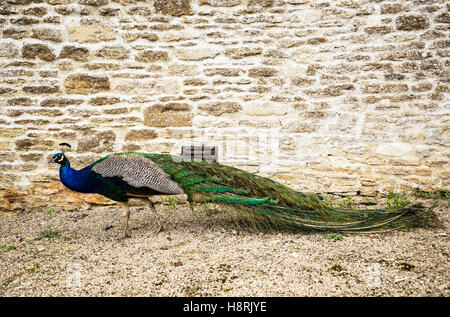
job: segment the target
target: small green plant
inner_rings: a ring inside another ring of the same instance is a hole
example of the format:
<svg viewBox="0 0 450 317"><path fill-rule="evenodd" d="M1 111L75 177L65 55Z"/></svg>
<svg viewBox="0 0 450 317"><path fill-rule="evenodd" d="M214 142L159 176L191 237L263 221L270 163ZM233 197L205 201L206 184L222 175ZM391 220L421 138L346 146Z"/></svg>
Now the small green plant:
<svg viewBox="0 0 450 317"><path fill-rule="evenodd" d="M334 205L335 201L335 197L333 195L329 195L325 197L325 201L328 205L332 207Z"/></svg>
<svg viewBox="0 0 450 317"><path fill-rule="evenodd" d="M46 209L45 207L45 212L50 215L55 211L49 207L47 207Z"/></svg>
<svg viewBox="0 0 450 317"><path fill-rule="evenodd" d="M388 195L386 198L386 204L391 208L399 208L404 206L410 203L410 201L407 197L407 196L406 192L399 193L395 193L391 191L389 191Z"/></svg>
<svg viewBox="0 0 450 317"><path fill-rule="evenodd" d="M450 198L450 191L446 189L441 189L435 192L441 197L439 198L441 198L449 200Z"/></svg>
<svg viewBox="0 0 450 317"><path fill-rule="evenodd" d="M437 189L430 191L424 191L419 188L415 188L411 193L412 196L419 198L425 198L429 199L430 198L439 199L443 199L447 200L450 199L450 191L446 189Z"/></svg>
<svg viewBox="0 0 450 317"><path fill-rule="evenodd" d="M47 238L49 239L57 237L60 235L60 230L56 230L51 229L47 230L44 230L40 232L40 238Z"/></svg>
<svg viewBox="0 0 450 317"><path fill-rule="evenodd" d="M3 252L7 252L11 250L16 249L16 246L12 243L8 245L1 245L0 248Z"/></svg>
<svg viewBox="0 0 450 317"><path fill-rule="evenodd" d="M327 234L326 238L329 239L333 239L335 241L339 241L343 240L343 236L340 234L334 233L330 233L328 234Z"/></svg>
<svg viewBox="0 0 450 317"><path fill-rule="evenodd" d="M351 196L347 196L343 199L338 201L338 207L341 208L346 208L355 209L354 205L353 207L352 197Z"/></svg>
<svg viewBox="0 0 450 317"><path fill-rule="evenodd" d="M167 199L169 207L173 209L176 209L177 205L177 203L175 201L174 197L169 196Z"/></svg>
<svg viewBox="0 0 450 317"><path fill-rule="evenodd" d="M28 267L27 266L27 271L30 273L35 273L37 269L38 269L40 265L39 264L35 264L35 265Z"/></svg>

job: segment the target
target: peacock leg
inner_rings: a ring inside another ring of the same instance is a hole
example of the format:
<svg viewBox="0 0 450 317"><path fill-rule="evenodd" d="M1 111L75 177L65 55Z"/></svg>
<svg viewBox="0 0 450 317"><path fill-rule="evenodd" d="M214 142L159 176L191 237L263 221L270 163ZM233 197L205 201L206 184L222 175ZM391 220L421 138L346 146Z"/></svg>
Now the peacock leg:
<svg viewBox="0 0 450 317"><path fill-rule="evenodd" d="M122 206L124 211L125 220L123 228L123 232L121 236L121 239L123 239L129 236L128 233L128 223L130 214L130 210L128 204L126 203L121 203Z"/></svg>
<svg viewBox="0 0 450 317"><path fill-rule="evenodd" d="M159 215L155 207L153 202L152 201L150 197L149 199L149 206L155 218L155 220L157 224L157 228L155 233L158 233L164 230L164 229L159 218Z"/></svg>

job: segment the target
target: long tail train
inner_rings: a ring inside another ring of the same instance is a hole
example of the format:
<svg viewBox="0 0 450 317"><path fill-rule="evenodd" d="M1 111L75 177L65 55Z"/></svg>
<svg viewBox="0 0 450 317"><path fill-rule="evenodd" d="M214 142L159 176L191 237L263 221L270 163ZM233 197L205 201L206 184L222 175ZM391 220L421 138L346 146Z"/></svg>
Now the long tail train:
<svg viewBox="0 0 450 317"><path fill-rule="evenodd" d="M426 225L432 213L419 205L405 206L372 210L358 210L334 208L317 196L299 193L275 181L249 173L239 169L211 162L175 161L170 156L153 154L146 154L146 156L163 168L183 189L191 203L214 203L225 207L234 217L238 221L259 229L279 229L293 231L309 231L314 230L348 232L378 232Z"/></svg>

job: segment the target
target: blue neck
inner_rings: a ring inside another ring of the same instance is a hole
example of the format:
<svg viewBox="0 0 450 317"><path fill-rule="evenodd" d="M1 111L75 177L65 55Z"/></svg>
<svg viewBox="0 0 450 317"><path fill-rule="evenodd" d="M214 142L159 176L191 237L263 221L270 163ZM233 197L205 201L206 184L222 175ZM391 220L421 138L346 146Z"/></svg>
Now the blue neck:
<svg viewBox="0 0 450 317"><path fill-rule="evenodd" d="M80 170L75 170L71 168L68 160L66 160L65 164L61 165L59 172L60 179L63 184L70 189L78 192L87 193L94 193L95 184L94 180L92 176L92 172L87 168Z"/></svg>

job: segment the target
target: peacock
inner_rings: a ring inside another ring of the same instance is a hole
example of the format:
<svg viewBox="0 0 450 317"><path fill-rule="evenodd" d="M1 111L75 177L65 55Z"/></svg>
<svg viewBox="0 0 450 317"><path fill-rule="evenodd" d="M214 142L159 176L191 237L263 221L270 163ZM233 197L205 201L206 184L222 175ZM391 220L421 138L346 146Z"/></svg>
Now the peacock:
<svg viewBox="0 0 450 317"><path fill-rule="evenodd" d="M297 231L306 231L317 230L339 232L381 232L402 228L409 228L419 225L424 217L417 206L405 206L372 210L362 210L335 208L325 202L322 196L301 193L270 179L255 175L246 171L214 162L200 161L172 155L131 152L110 154L79 170L73 169L64 151L53 155L50 161L60 165L59 176L62 183L71 190L83 193L97 193L121 204L124 211L124 223L121 238L128 237L128 225L130 214L129 199L144 199L155 216L158 231L162 230L162 225L154 205L150 198L154 195L166 194L171 195L186 194L189 204L215 203L231 213L236 221L260 229L268 229Z"/></svg>

